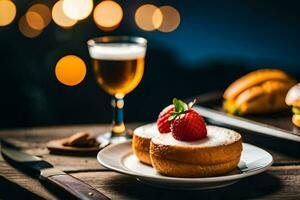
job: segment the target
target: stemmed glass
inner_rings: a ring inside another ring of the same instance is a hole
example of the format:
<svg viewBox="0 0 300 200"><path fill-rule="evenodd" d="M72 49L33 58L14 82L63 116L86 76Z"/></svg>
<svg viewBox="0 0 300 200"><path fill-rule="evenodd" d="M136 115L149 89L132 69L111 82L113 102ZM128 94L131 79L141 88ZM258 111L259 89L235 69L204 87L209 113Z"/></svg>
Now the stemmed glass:
<svg viewBox="0 0 300 200"><path fill-rule="evenodd" d="M103 90L112 96L113 117L112 128L111 132L103 134L96 139L102 143L115 143L124 141L128 139L128 136L123 119L124 96L132 91L138 85L142 78L144 71L144 66L147 44L147 40L141 37L119 36L107 36L90 39L87 43L90 56L92 59L92 64L97 83L100 85Z"/></svg>

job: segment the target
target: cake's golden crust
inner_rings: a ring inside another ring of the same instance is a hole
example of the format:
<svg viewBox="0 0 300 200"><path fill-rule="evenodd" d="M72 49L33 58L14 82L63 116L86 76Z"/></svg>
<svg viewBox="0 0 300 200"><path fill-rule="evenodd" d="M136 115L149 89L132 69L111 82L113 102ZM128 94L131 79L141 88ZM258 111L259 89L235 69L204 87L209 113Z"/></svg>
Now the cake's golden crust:
<svg viewBox="0 0 300 200"><path fill-rule="evenodd" d="M224 163L222 163L211 165L206 165L192 164L171 160L165 159L161 159L163 158L157 156L151 155L152 162L155 169L160 173L168 176L181 177L205 177L221 175L232 171L235 169L240 159L240 157L238 157L234 159Z"/></svg>
<svg viewBox="0 0 300 200"><path fill-rule="evenodd" d="M132 144L135 149L138 149L144 151L148 151L149 153L150 145L151 138L142 137L135 134L133 136Z"/></svg>
<svg viewBox="0 0 300 200"><path fill-rule="evenodd" d="M141 137L135 134L133 135L132 144L132 148L134 153L140 161L149 165L153 165L151 163L149 152L150 148L150 144L151 138Z"/></svg>
<svg viewBox="0 0 300 200"><path fill-rule="evenodd" d="M231 143L210 147L185 146L167 145L160 144L156 144L151 141L150 146L150 156L152 163L153 167L160 173L170 176L183 177L196 177L213 176L223 174L231 171L236 168L240 158L242 149L242 142L241 137L238 133L235 139L233 139Z"/></svg>
<svg viewBox="0 0 300 200"><path fill-rule="evenodd" d="M134 153L139 160L141 162L145 164L149 165L153 166L152 165L150 157L149 151L145 151L136 149L132 150L134 151Z"/></svg>
<svg viewBox="0 0 300 200"><path fill-rule="evenodd" d="M198 164L203 165L210 164L216 164L223 163L238 157L241 153L242 146L241 142L241 138L235 142L231 144L212 147L205 147L183 146L168 145L156 144L151 141L150 148L150 155L154 155L163 159L178 161L191 164Z"/></svg>

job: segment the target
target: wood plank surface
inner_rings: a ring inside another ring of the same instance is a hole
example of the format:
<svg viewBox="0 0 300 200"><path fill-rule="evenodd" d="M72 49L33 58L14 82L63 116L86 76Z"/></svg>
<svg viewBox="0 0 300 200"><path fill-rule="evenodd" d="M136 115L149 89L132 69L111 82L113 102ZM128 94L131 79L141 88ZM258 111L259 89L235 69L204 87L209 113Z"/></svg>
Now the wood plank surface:
<svg viewBox="0 0 300 200"><path fill-rule="evenodd" d="M174 190L158 189L139 182L133 178L129 177L113 172L77 173L73 175L87 182L101 191L105 192L105 194L113 199L163 199L161 200L170 199L247 199L253 198L258 199L280 199L291 198L295 199L300 198L299 194L300 176L300 169L298 168L295 170L276 170L270 169L267 173L263 173L255 176L244 179L237 183L231 186L218 189L199 191L184 191Z"/></svg>
<svg viewBox="0 0 300 200"><path fill-rule="evenodd" d="M162 189L149 186L137 181L135 178L112 172L107 171L97 172L88 172L72 173L72 175L91 185L112 199L183 199L247 199L251 198L260 199L299 199L300 171L299 167L292 169L275 169L278 167L273 167L265 173L244 179L234 184L234 185L223 188L203 191L186 191ZM9 173L5 174L5 178L36 194L42 196L47 199L58 199L58 197L53 195L54 190L25 175L9 169ZM10 189L13 192L18 190L14 187ZM64 197L64 195L60 193L60 197Z"/></svg>
<svg viewBox="0 0 300 200"><path fill-rule="evenodd" d="M45 147L46 142L52 139L63 138L80 131L86 131L95 134L102 133L109 130L109 125L88 125L84 126L73 126L33 128L18 130L6 130L0 131L0 138L7 140L15 146L31 154L40 156L61 170L68 172L86 182L113 199L204 199L223 199L227 198L236 199L252 198L259 199L300 199L300 145L298 144L272 138L255 135L248 133L242 133L244 141L261 147L269 151L273 156L275 161L273 166L267 172L251 177L245 179L231 186L219 189L202 191L184 191L160 189L145 185L130 177L110 171L99 165L94 155L83 156L79 155L61 155L49 154L49 152ZM22 172L14 168L3 160L0 155L0 199L15 199L18 197L27 197L23 199L68 199L64 193L57 192L57 190L26 175ZM139 124L130 124L130 129L135 127Z"/></svg>

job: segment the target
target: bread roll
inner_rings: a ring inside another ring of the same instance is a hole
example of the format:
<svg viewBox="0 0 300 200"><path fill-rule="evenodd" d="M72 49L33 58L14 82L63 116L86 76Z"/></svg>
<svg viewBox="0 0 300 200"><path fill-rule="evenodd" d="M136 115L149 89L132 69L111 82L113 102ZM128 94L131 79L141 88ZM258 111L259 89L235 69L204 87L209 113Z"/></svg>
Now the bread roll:
<svg viewBox="0 0 300 200"><path fill-rule="evenodd" d="M292 110L294 114L292 118L292 121L295 126L300 127L300 83L294 85L288 92L285 99L286 104L290 106L293 106Z"/></svg>
<svg viewBox="0 0 300 200"><path fill-rule="evenodd" d="M231 114L243 115L246 114L259 114L276 112L287 108L285 101L285 97L288 90L295 84L295 80L291 78L284 72L280 70L272 69L262 69L250 73L242 77L231 84L225 91L223 96L225 100L223 106L224 110Z"/></svg>

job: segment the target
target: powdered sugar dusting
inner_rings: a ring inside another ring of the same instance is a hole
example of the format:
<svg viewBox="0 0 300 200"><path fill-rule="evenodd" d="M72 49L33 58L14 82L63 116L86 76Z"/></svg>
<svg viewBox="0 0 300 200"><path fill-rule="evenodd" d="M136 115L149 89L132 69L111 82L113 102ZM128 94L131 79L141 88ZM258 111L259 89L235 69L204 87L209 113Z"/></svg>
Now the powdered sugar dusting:
<svg viewBox="0 0 300 200"><path fill-rule="evenodd" d="M236 132L232 130L220 127L214 126L207 126L207 137L204 139L199 140L191 142L180 141L175 139L172 135L171 133L165 134L160 134L155 137L152 138L152 142L156 144L169 145L184 146L211 147L230 144L240 139L241 136Z"/></svg>
<svg viewBox="0 0 300 200"><path fill-rule="evenodd" d="M141 126L134 130L134 134L141 137L148 138L153 138L155 136L160 135L160 134L157 127L156 123L152 123L150 124L146 124L148 125Z"/></svg>

